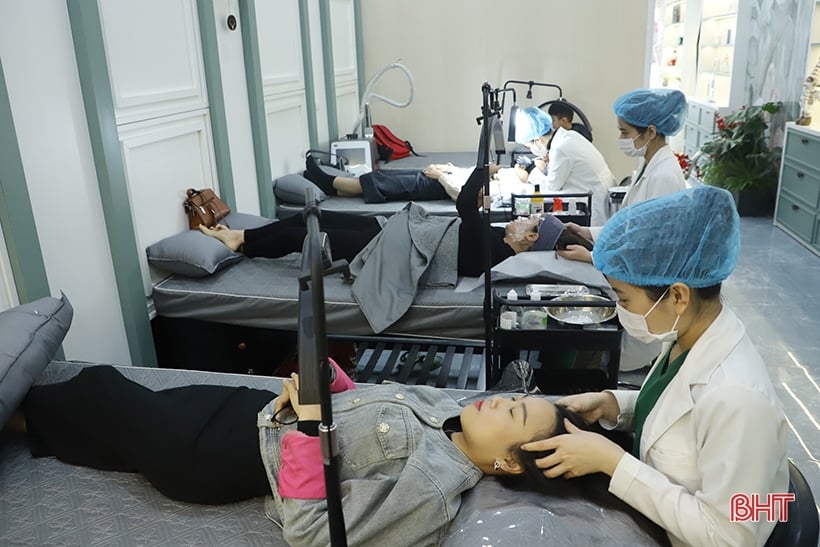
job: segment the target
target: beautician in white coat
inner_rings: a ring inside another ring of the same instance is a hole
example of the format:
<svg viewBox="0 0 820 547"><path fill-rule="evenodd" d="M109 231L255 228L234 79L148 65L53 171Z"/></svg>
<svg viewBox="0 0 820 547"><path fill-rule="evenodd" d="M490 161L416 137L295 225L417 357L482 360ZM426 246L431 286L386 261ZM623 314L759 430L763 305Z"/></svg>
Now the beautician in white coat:
<svg viewBox="0 0 820 547"><path fill-rule="evenodd" d="M678 90L666 89L637 89L627 93L616 100L613 107L617 120L619 135L618 146L627 156L639 158L637 169L622 204L621 208L655 197L682 190L687 187L680 165L667 143L666 138L676 134L682 129L688 107L684 94ZM580 246L571 246L559 253L567 259L591 262L591 252ZM568 222L567 228L577 235L594 242L601 230L601 226L583 227Z"/></svg>
<svg viewBox="0 0 820 547"><path fill-rule="evenodd" d="M578 412L587 421L636 432L632 455L602 436L567 425L568 434L524 445L523 449L555 451L537 462L548 477L575 477L601 471L611 476L609 490L664 528L673 545L763 546L776 524L763 518L758 522L731 522L730 499L734 494L757 495L765 501L769 493L788 493L785 418L763 361L749 339L741 320L720 300L720 285L736 266L739 249L739 221L732 196L723 189L703 186L635 204L618 212L604 226L593 249L594 265L607 277L618 296L617 315L626 332L639 340L663 340L663 348L640 391L615 390L564 397L556 403Z"/></svg>
<svg viewBox="0 0 820 547"><path fill-rule="evenodd" d="M523 182L540 185L540 191L544 193L577 192L592 192L592 224L605 222L604 207L608 197L608 191L615 183L615 178L602 155L593 144L578 132L560 127L553 127L551 117L539 108L531 106L519 111L516 121L516 141L527 146L536 158L528 176L522 168L519 175ZM547 150L547 144L551 142L551 149Z"/></svg>

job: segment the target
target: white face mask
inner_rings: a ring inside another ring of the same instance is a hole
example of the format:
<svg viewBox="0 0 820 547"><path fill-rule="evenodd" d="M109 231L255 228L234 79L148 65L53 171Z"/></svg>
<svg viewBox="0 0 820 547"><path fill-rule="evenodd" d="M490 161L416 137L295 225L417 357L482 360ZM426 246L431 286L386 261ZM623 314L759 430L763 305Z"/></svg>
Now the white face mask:
<svg viewBox="0 0 820 547"><path fill-rule="evenodd" d="M619 149L626 155L630 157L642 157L645 155L648 143L640 148L635 148L634 140L641 136L641 134L633 138L619 138L618 143Z"/></svg>
<svg viewBox="0 0 820 547"><path fill-rule="evenodd" d="M664 342L673 342L677 340L677 333L676 329L680 316L677 316L670 331L658 334L650 332L645 318L652 312L666 295L668 291L668 288L646 313L642 315L630 311L626 309L619 304L616 304L616 311L620 322L627 334L640 341L647 344L657 341Z"/></svg>
<svg viewBox="0 0 820 547"><path fill-rule="evenodd" d="M539 158L545 156L548 152L546 145L545 146L540 139L535 141L529 145L529 149L532 154Z"/></svg>

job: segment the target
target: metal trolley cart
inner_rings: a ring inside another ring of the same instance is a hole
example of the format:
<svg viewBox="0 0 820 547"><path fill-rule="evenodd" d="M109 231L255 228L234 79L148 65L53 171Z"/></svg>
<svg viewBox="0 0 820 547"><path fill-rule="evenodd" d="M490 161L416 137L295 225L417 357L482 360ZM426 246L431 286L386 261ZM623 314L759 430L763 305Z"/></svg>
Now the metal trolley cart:
<svg viewBox="0 0 820 547"><path fill-rule="evenodd" d="M494 285L492 279L489 236L492 229L489 179L490 149L499 149L499 135L505 134L501 128L504 99L511 92L515 101L515 91L508 85L516 81L508 81L502 89L492 89L488 82L482 85L482 116L477 120L482 126L476 169L483 169L485 180L483 209L488 241L485 247L484 296L486 386L493 386L500 379L503 368L510 362L525 356L538 358L540 366L534 368L540 377L539 386L544 392L561 393L617 387L622 332L614 315L601 323L578 325L548 319L544 328L530 330L520 329L502 329L499 324L502 308L534 307L528 298L512 301L500 296L498 287ZM580 297L576 300L562 301L560 306L584 308L614 307L616 302L606 297L594 303ZM599 360L598 366L577 366L580 352L596 354ZM591 212L591 201L587 195L587 201L581 214L585 216ZM559 353L568 361L556 367L554 356ZM539 302L538 306L543 307L550 302ZM572 360L570 352L576 352Z"/></svg>
<svg viewBox="0 0 820 547"><path fill-rule="evenodd" d="M526 293L516 300L507 299L505 295L510 286L495 285L493 292L492 349L492 358L487 375L489 385L496 381L506 364L518 359L531 363L535 382L543 393L561 394L617 388L622 330L614 313L615 302L605 295L592 289L586 294L559 296L552 294L535 303ZM547 322L536 328L505 328L501 320L501 310L512 311L519 315L535 312ZM593 318L597 316L607 318L598 323L577 324L579 317ZM562 311L568 321L559 320L558 310ZM554 285L559 293L561 285ZM552 315L547 311L556 310Z"/></svg>

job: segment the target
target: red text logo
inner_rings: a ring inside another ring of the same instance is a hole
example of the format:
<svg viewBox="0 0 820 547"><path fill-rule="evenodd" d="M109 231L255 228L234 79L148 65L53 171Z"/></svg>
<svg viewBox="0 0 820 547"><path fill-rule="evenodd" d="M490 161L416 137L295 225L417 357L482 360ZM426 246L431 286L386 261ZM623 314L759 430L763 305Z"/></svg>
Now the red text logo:
<svg viewBox="0 0 820 547"><path fill-rule="evenodd" d="M749 495L738 493L732 496L730 502L730 521L735 522L741 522L750 521L757 522L763 519L767 521L788 521L788 503L795 500L795 493L771 493L762 498L756 494Z"/></svg>

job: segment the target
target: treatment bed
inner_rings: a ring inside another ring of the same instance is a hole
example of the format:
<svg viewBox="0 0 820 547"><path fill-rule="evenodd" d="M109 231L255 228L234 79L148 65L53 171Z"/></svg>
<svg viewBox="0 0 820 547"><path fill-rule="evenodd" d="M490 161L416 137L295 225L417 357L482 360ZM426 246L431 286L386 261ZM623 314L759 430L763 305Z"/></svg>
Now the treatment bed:
<svg viewBox="0 0 820 547"><path fill-rule="evenodd" d="M222 506L205 506L177 502L160 495L140 475L100 471L67 465L52 458L31 459L25 434L4 432L0 436L0 544L4 545L151 546L221 546L246 545L285 546L280 528L265 516L263 498ZM475 488L466 494L460 511L450 525L444 546L551 544L557 546L596 545L667 545L665 535L654 525L606 492L605 481L585 483L557 479L555 493L516 492L503 487L494 478L484 477ZM153 389L160 389L195 384L242 385L278 391L282 382L276 378L152 368L118 367L124 375ZM51 361L36 382L43 384L67 380L77 374L87 363ZM480 392L449 390L450 394L465 404ZM401 538L401 530L396 530L396 537Z"/></svg>
<svg viewBox="0 0 820 547"><path fill-rule="evenodd" d="M229 268L203 278L169 277L154 286L153 297L158 316L169 318L187 318L260 328L295 331L298 300L301 255L294 254L278 259L243 259ZM451 288L425 288L420 290L408 313L383 333L437 338L482 340L484 335L483 318L483 295L480 290L458 293ZM340 274L326 277L324 286L326 318L329 333L335 335L370 335L374 334L351 293L350 283L343 280Z"/></svg>

